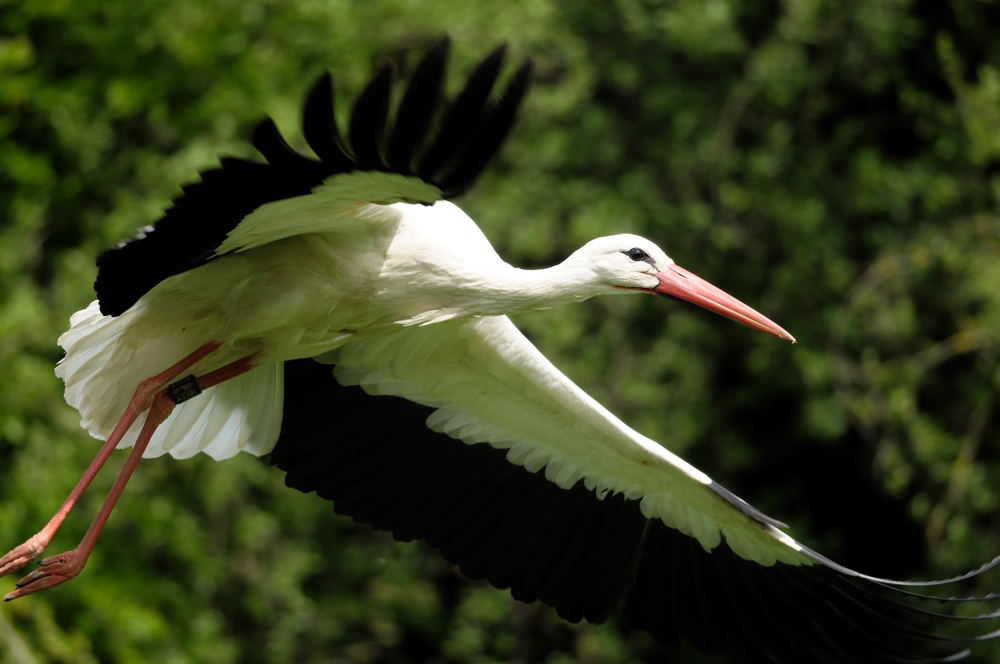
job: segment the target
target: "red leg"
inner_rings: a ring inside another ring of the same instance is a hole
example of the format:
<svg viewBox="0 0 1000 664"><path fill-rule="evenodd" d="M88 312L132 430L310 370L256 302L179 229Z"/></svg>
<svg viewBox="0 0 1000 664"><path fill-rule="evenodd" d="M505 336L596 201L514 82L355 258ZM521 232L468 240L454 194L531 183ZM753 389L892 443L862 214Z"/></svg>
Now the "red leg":
<svg viewBox="0 0 1000 664"><path fill-rule="evenodd" d="M125 486L138 463L155 430L170 414L175 406L168 389L161 389L154 397L142 430L121 472L99 512L79 545L71 551L39 560L40 567L17 582L17 589L4 597L5 602L59 585L78 575L85 566L100 534ZM195 379L198 389L202 391L253 368L251 355Z"/></svg>
<svg viewBox="0 0 1000 664"><path fill-rule="evenodd" d="M213 371L198 377L196 381L199 388L202 391L227 380L247 372L254 368L253 360L255 356L250 355Z"/></svg>
<svg viewBox="0 0 1000 664"><path fill-rule="evenodd" d="M81 496L139 415L149 408L156 394L185 371L219 347L221 343L210 343L201 347L167 370L140 383L128 405L122 418L74 489L45 527L22 544L0 558L0 577L16 572L36 558L43 552Z"/></svg>
<svg viewBox="0 0 1000 664"><path fill-rule="evenodd" d="M78 547L71 551L44 559L39 562L40 567L17 582L17 589L4 597L5 601L50 588L60 584L78 575L83 569L101 531L158 425L168 417L175 405L165 391L161 391L154 398L142 430L123 468L104 503Z"/></svg>

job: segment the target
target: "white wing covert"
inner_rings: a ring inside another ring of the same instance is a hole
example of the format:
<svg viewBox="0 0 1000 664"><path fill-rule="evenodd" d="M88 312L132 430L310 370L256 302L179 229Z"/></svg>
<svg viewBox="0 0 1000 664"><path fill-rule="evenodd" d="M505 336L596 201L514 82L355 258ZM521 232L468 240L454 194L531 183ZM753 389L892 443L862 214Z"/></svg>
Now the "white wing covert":
<svg viewBox="0 0 1000 664"><path fill-rule="evenodd" d="M417 177L388 173L362 171L331 176L307 195L266 203L244 218L215 251L216 256L253 249L291 236L312 233L353 233L359 224L391 223L399 217L388 206L394 203L415 201L432 202L441 199L441 190Z"/></svg>

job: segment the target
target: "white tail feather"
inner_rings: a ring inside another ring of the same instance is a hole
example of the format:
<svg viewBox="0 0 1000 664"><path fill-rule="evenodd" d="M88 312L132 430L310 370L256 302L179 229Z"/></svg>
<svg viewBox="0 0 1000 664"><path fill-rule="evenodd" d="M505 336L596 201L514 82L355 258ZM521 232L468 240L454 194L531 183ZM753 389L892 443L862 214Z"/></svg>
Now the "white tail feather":
<svg viewBox="0 0 1000 664"><path fill-rule="evenodd" d="M180 404L154 434L145 452L144 457L155 457L168 453L177 458L188 458L202 451L217 459L228 458L243 450L256 455L266 454L273 448L280 432L283 404L283 365L278 363L261 366L209 389L194 399ZM145 356L153 354L136 350L127 352L131 344L120 343L132 310L118 317L103 317L95 300L88 308L73 315L70 329L58 341L67 353L57 367L56 374L66 383L65 400L81 412L82 424L94 437L106 439L122 414L138 383L166 369ZM119 448L132 447L146 419L143 413L122 438ZM191 349L158 347L156 356L180 359Z"/></svg>

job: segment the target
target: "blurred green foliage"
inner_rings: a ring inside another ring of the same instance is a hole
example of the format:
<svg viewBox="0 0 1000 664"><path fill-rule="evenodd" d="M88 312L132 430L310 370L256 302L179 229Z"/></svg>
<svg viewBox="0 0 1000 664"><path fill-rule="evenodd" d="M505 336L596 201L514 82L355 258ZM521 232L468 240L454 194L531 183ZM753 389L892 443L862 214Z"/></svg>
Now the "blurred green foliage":
<svg viewBox="0 0 1000 664"><path fill-rule="evenodd" d="M515 134L479 186L460 202L513 264L547 266L600 233L637 232L653 239L680 263L774 318L800 340L792 347L691 308L646 298L613 298L517 318L517 323L567 374L639 430L685 456L766 512L793 524L793 534L847 565L891 576L952 574L1000 554L1000 288L1000 3L988 0L521 0L501 3L395 0L0 0L0 549L16 545L44 524L96 452L52 372L68 317L91 300L95 254L155 220L179 189L224 153L250 157L249 129L267 113L294 137L303 91L325 67L333 71L342 100L354 97L377 62L391 56L406 72L427 43L446 31L454 38L452 87L486 49L507 38L516 57L533 57L538 75ZM400 543L333 514L330 503L283 488L281 473L246 455L229 461L155 459L141 463L83 576L58 589L0 607L0 662L549 662L710 661L687 649L670 652L617 625L567 625L544 606L515 604L507 593L466 581L424 545ZM74 547L118 469L102 473L49 551ZM978 591L1000 589L1000 577L981 578ZM996 662L1000 650L986 648L973 661Z"/></svg>

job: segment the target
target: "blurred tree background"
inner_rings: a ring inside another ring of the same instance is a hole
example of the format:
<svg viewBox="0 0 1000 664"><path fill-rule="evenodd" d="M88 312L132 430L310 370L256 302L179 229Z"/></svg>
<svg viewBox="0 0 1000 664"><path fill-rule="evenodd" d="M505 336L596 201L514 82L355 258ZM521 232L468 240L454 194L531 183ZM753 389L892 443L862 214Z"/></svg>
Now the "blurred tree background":
<svg viewBox="0 0 1000 664"><path fill-rule="evenodd" d="M429 42L446 32L454 39L451 86L491 47L507 38L515 58L534 58L537 78L512 139L477 188L460 202L510 262L527 267L553 264L596 235L633 231L653 239L681 264L764 312L798 337L795 347L680 304L646 298L614 298L518 317L516 323L573 379L639 430L684 456L765 512L792 524L792 534L846 565L879 575L937 577L976 567L1000 552L1000 19L996 0L519 0L481 4L458 0L0 0L0 550L16 545L45 524L96 452L52 371L69 315L91 301L95 254L156 219L182 185L225 154L252 156L249 131L266 113L294 138L303 93L325 67L334 73L344 115L376 63L392 57L405 73ZM83 576L53 591L0 606L0 663L55 662L708 662L698 652L668 650L617 625L568 625L545 606L514 603L508 593L464 580L425 545L401 543L334 514L330 503L284 488L282 474L260 459L245 455L223 462L161 458L141 463ZM50 553L75 547L124 459L118 452L56 538ZM988 574L964 591L1000 590L1000 575ZM1000 649L977 648L975 662L997 662ZM0 580L0 595L12 589L16 576Z"/></svg>

